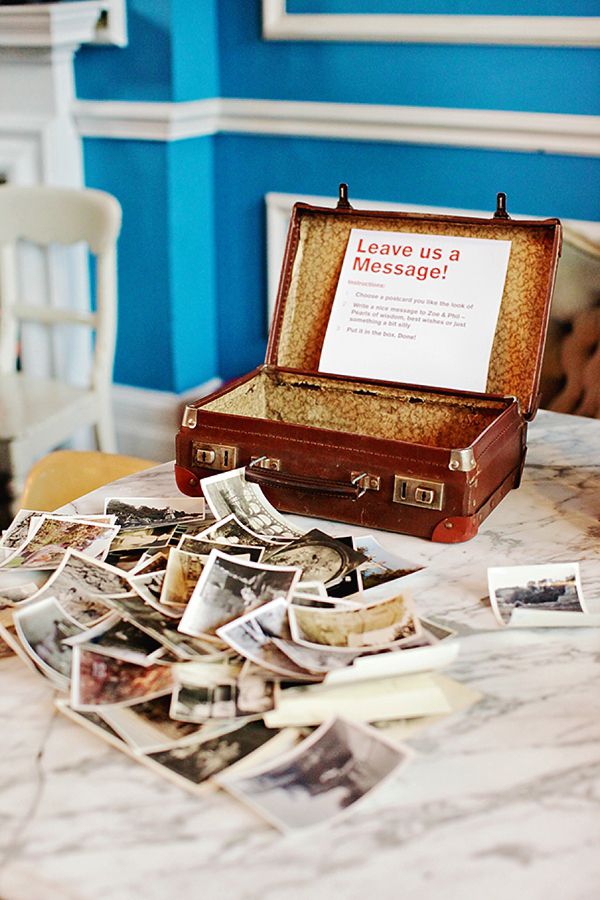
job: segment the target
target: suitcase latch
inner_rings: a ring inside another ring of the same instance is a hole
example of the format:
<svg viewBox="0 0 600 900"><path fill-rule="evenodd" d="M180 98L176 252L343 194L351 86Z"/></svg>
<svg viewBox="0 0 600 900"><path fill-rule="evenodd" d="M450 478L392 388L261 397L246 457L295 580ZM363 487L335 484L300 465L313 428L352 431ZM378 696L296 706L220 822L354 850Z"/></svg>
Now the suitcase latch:
<svg viewBox="0 0 600 900"><path fill-rule="evenodd" d="M444 491L444 484L401 475L394 475L393 502L413 506L439 510L443 509Z"/></svg>
<svg viewBox="0 0 600 900"><path fill-rule="evenodd" d="M201 443L193 441L192 444L192 464L202 468L209 468L222 471L237 468L238 451L237 447L226 445Z"/></svg>

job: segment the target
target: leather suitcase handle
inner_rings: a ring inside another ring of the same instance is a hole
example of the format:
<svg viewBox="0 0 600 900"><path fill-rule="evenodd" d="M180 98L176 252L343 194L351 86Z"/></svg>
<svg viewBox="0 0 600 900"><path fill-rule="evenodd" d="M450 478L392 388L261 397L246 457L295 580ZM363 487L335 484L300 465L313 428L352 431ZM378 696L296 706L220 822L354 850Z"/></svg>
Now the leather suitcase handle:
<svg viewBox="0 0 600 900"><path fill-rule="evenodd" d="M290 488L314 493L325 494L341 498L356 500L364 492L360 485L351 483L334 481L307 476L302 476L250 466L246 466L245 471L245 477L247 481L256 483L260 486Z"/></svg>

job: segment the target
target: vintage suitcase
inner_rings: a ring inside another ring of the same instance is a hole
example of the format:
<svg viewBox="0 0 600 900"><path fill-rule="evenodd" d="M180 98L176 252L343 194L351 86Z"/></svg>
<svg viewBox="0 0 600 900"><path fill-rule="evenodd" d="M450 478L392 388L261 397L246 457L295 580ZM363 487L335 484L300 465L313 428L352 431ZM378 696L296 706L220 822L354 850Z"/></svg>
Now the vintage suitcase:
<svg viewBox="0 0 600 900"><path fill-rule="evenodd" d="M176 481L182 493L201 495L200 479L216 472L246 466L246 478L258 483L278 510L414 535L440 542L462 542L476 535L479 525L511 489L518 487L525 457L527 423L537 411L540 369L561 236L560 220L514 220L507 215L504 194L499 194L495 214L489 219L356 210L349 205L346 186L342 184L336 209L297 204L293 209L275 312L264 365L212 395L187 406L176 442ZM318 361L351 228L379 231L490 238L513 242L492 347L485 392L467 392L320 373Z"/></svg>

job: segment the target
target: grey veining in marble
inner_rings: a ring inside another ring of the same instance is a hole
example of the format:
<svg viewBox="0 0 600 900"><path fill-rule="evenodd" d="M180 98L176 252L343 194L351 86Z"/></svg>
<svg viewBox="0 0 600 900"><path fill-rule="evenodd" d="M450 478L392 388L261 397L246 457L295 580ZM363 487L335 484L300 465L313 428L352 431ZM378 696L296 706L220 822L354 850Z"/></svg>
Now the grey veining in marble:
<svg viewBox="0 0 600 900"><path fill-rule="evenodd" d="M522 487L510 494L467 544L437 545L406 536L381 533L378 539L390 548L427 566L413 590L418 610L457 627L462 651L446 674L483 692L482 701L414 735L409 742L418 752L412 763L341 822L302 836L284 837L223 792L195 799L54 712L50 688L16 658L0 662L0 897L4 900L232 900L359 900L372 895L381 900L424 898L428 900L596 900L600 893L600 629L501 629L487 604L487 567L564 560L580 561L583 589L590 611L600 611L600 423L541 411L530 428L530 447ZM122 494L171 496L176 489L170 464L121 481ZM103 494L100 490L72 505L80 512L100 511ZM321 521L318 526L337 534L360 530Z"/></svg>

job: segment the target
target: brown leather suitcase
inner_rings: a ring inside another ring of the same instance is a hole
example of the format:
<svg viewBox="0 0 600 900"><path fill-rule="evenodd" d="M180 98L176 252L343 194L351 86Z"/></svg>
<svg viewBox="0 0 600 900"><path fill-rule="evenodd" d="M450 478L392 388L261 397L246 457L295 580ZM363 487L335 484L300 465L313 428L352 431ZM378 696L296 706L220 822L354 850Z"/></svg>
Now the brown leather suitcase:
<svg viewBox="0 0 600 900"><path fill-rule="evenodd" d="M527 424L537 410L540 370L561 236L560 220L514 220L507 215L504 195L499 193L496 213L489 219L356 210L348 204L346 186L342 184L336 209L296 204L291 218L274 319L264 365L213 394L186 407L176 443L176 477L179 490L190 495L201 495L201 478L245 465L247 479L258 483L278 510L420 536L434 541L457 542L472 538L485 518L511 489L518 487L525 458ZM469 392L319 373L319 359L350 229L489 238L513 242L491 353L485 392Z"/></svg>

